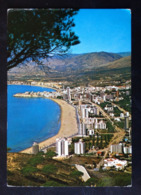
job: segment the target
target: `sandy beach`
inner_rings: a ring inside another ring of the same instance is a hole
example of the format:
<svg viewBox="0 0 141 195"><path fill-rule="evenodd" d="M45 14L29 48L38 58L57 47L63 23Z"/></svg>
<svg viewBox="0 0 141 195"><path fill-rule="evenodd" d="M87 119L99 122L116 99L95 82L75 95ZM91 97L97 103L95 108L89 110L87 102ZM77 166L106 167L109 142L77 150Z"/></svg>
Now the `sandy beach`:
<svg viewBox="0 0 141 195"><path fill-rule="evenodd" d="M56 142L56 138L63 137L68 137L72 135L77 133L78 131L76 116L75 108L63 100L57 99L51 99L60 105L61 111L61 126L59 132L54 136L46 140L39 143L38 142L40 150L41 149L52 144ZM26 150L21 151L21 153L31 153L32 149L30 148L24 149Z"/></svg>

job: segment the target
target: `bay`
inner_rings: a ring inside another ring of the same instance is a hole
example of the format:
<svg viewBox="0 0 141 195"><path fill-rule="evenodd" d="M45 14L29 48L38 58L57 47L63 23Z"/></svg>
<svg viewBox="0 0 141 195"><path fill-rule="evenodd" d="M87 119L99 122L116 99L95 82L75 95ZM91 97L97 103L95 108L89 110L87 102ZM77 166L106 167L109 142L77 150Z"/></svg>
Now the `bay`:
<svg viewBox="0 0 141 195"><path fill-rule="evenodd" d="M8 85L8 104L7 119L8 123L7 124L7 147L11 148L11 152L18 152L22 150L32 146L33 142L39 142L44 141L44 140L57 134L60 128L61 123L60 118L61 113L60 106L52 100L43 98L29 98L13 97L14 94L19 93L23 93L27 91L39 92L48 91L55 91L55 90L48 88L39 87L26 85Z"/></svg>

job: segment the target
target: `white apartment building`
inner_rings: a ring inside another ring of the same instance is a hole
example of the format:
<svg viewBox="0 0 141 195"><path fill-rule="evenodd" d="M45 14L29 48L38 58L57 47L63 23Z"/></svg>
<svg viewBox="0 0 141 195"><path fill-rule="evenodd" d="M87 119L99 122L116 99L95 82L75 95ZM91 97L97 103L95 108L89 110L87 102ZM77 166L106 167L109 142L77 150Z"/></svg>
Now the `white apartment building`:
<svg viewBox="0 0 141 195"><path fill-rule="evenodd" d="M106 129L106 124L103 120L99 120L101 121L95 123L94 126L95 129Z"/></svg>
<svg viewBox="0 0 141 195"><path fill-rule="evenodd" d="M69 101L71 101L71 98L70 87L67 87L66 91L67 89L67 96Z"/></svg>
<svg viewBox="0 0 141 195"><path fill-rule="evenodd" d="M86 135L86 125L83 123L81 123L79 127L79 135Z"/></svg>
<svg viewBox="0 0 141 195"><path fill-rule="evenodd" d="M113 153L113 152L118 153L123 153L123 147L122 143L118 143L120 144L115 144L110 146L110 152Z"/></svg>
<svg viewBox="0 0 141 195"><path fill-rule="evenodd" d="M84 122L85 120L85 124L91 125L90 124L98 123L98 119L96 118L92 118L88 117L90 118L85 118Z"/></svg>
<svg viewBox="0 0 141 195"><path fill-rule="evenodd" d="M64 157L69 155L69 150L68 146L69 144L67 139L65 138L57 138L56 141L56 152L58 155L58 156L62 157L60 156L64 156Z"/></svg>
<svg viewBox="0 0 141 195"><path fill-rule="evenodd" d="M98 120L98 119L94 117L95 118L86 118L84 119L84 123L87 125L93 125L94 129L106 129L106 122L102 120Z"/></svg>
<svg viewBox="0 0 141 195"><path fill-rule="evenodd" d="M85 111L86 105L81 105L81 114L83 120L85 117Z"/></svg>
<svg viewBox="0 0 141 195"><path fill-rule="evenodd" d="M94 129L90 129L89 131L88 129L88 133L90 136L94 135Z"/></svg>
<svg viewBox="0 0 141 195"><path fill-rule="evenodd" d="M95 96L97 97L94 97L92 101L97 104L100 104L101 100L102 101L104 100L99 96Z"/></svg>
<svg viewBox="0 0 141 195"><path fill-rule="evenodd" d="M95 106L88 108L88 111L90 114L97 115L99 114L98 110L96 106Z"/></svg>
<svg viewBox="0 0 141 195"><path fill-rule="evenodd" d="M109 105L105 105L107 106L103 109L108 112L113 112L114 110L113 106Z"/></svg>
<svg viewBox="0 0 141 195"><path fill-rule="evenodd" d="M132 146L126 147L128 146L124 146L123 149L124 154L131 154L132 152Z"/></svg>
<svg viewBox="0 0 141 195"><path fill-rule="evenodd" d="M80 138L79 142L75 143L74 146L74 153L77 154L84 154L85 152L85 143L82 142Z"/></svg>
<svg viewBox="0 0 141 195"><path fill-rule="evenodd" d="M96 106L95 106L81 105L81 113L82 119L87 118L89 118L89 114L98 115L99 115L99 112Z"/></svg>

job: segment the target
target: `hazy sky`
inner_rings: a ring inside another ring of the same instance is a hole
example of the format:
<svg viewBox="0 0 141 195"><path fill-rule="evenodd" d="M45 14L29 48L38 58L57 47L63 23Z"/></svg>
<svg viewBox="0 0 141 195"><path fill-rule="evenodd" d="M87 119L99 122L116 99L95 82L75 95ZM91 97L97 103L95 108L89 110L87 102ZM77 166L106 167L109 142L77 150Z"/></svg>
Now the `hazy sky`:
<svg viewBox="0 0 141 195"><path fill-rule="evenodd" d="M71 48L71 53L78 53L97 52L101 51L112 52L120 52L131 51L131 13L129 9L81 9L77 12L79 13L74 17L74 21L76 25L74 28L75 33L79 36L80 44Z"/></svg>

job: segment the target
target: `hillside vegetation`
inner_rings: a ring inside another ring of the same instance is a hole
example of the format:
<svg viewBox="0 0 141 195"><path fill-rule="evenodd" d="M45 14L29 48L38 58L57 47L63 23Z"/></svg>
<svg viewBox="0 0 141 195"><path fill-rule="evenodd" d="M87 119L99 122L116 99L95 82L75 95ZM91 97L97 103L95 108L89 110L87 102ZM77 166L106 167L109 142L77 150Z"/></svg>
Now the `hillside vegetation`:
<svg viewBox="0 0 141 195"><path fill-rule="evenodd" d="M106 67L106 69L117 69L122 68L131 67L131 56L127 56L129 57L124 57L120 59L116 60L113 62L112 62L102 65L102 67Z"/></svg>
<svg viewBox="0 0 141 195"><path fill-rule="evenodd" d="M60 71L71 71L84 70L88 69L95 68L99 67L99 65L114 61L121 58L121 56L117 54L104 52L95 52L93 53L83 54L63 59L64 58L60 59L56 64L55 62L52 58L52 60L50 60L50 65L48 66L52 67L53 66L55 70Z"/></svg>
<svg viewBox="0 0 141 195"><path fill-rule="evenodd" d="M108 172L110 171L102 172L95 172L90 169L88 171L91 177L85 182L82 181L82 177L83 173L77 170L74 165L75 163L85 165L85 163L90 163L90 162L95 164L99 159L94 160L94 157L80 156L76 155L70 159L68 159L61 161L55 160L51 158L56 154L52 151L49 151L45 154L41 152L36 155L29 154L15 153L7 153L7 177L8 185L17 186L38 186L36 187L42 186L46 187L51 186L55 187L56 186L60 187L67 186L101 186L99 187L106 186L126 186L131 184L131 174L120 171L116 172L114 171Z"/></svg>
<svg viewBox="0 0 141 195"><path fill-rule="evenodd" d="M49 151L45 156L43 153L39 153L36 155L27 154L15 153L8 153L7 160L7 166L8 172L7 170L8 179L8 183L9 185L18 186L78 186L83 185L83 183L81 177L83 174L76 169L75 166L71 166L69 165L56 160L51 159L53 158L51 157L55 155L54 152Z"/></svg>
<svg viewBox="0 0 141 195"><path fill-rule="evenodd" d="M69 54L61 57L60 56L56 56L48 59L49 60L45 59L42 60L45 65L44 67L45 69L48 65L52 70L61 72L72 71L76 71L80 69L81 67L81 71L83 69L90 69L95 67L99 67L99 65L108 63L121 58L121 56L117 54L104 52L93 52L95 53L91 53L74 55ZM19 65L19 66L14 68L9 71L9 73L24 73L28 67L28 72L25 73L30 74L33 72L35 75L35 72L39 71L43 71L44 73L44 69L42 69L42 66L40 66L33 62L27 62L29 63Z"/></svg>
<svg viewBox="0 0 141 195"><path fill-rule="evenodd" d="M94 80L99 80L102 78L106 79L105 78L112 74L112 79L119 80L124 77L125 80L130 79L131 75L131 56L123 57L117 54L104 52L96 52L92 53L73 55L70 54L63 57L60 57L56 56L51 58L47 61L46 59L43 60L45 65L46 66L37 65L36 63L32 62L26 64L23 64L18 67L11 69L8 73L8 79L11 80L21 80L25 81L29 79L35 80L38 81L42 80L43 81L64 81L64 80L83 83L87 83Z"/></svg>

